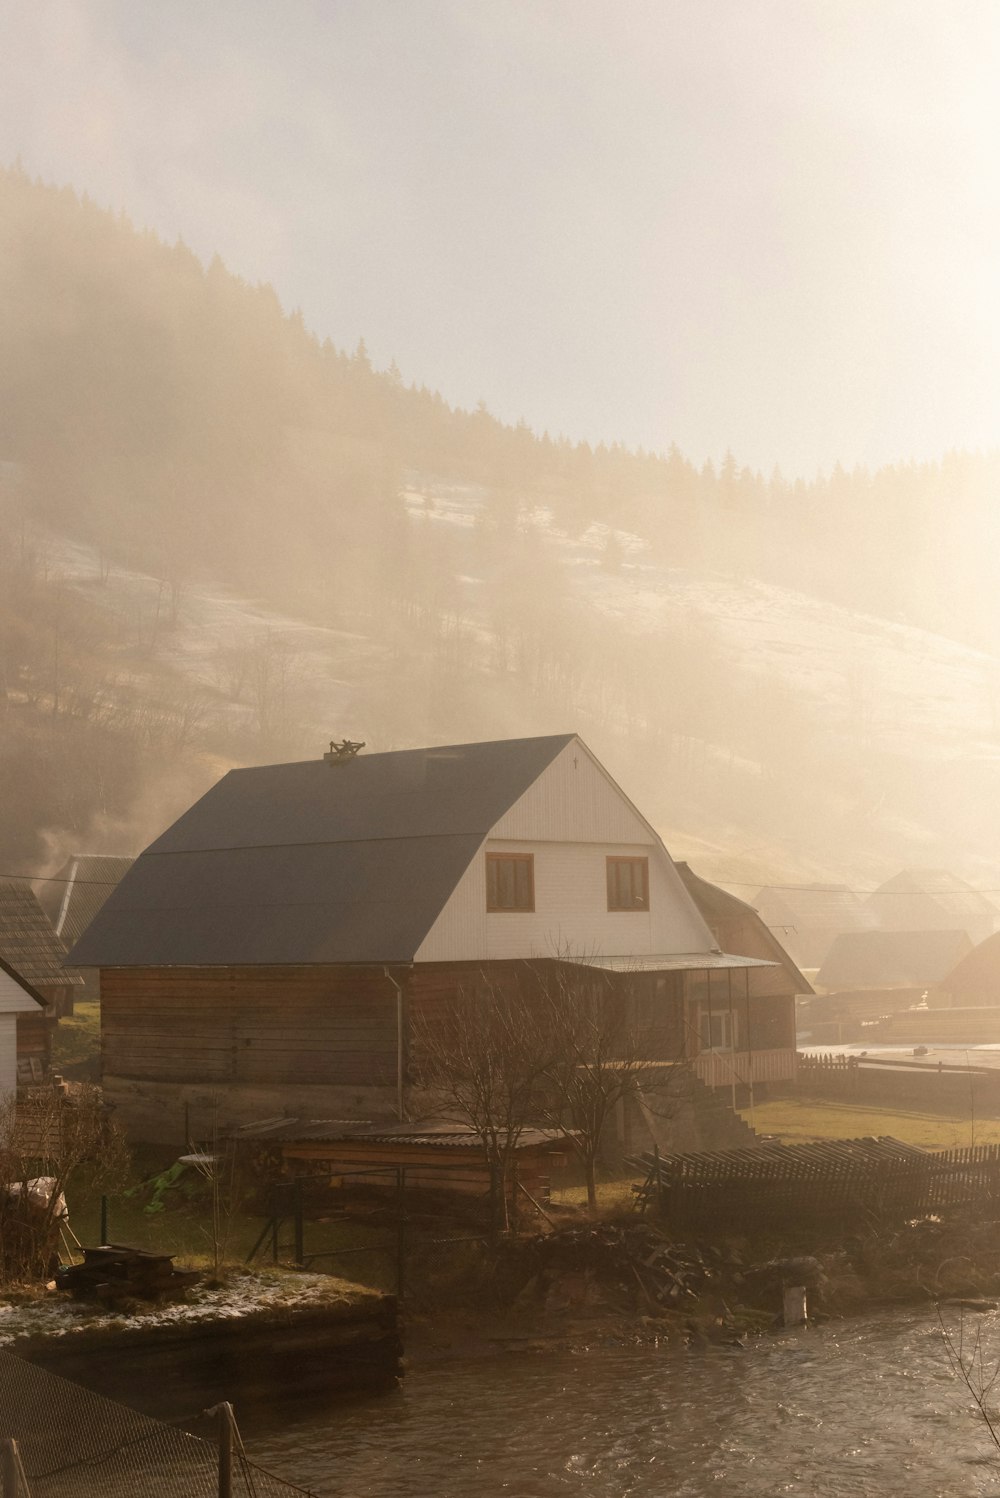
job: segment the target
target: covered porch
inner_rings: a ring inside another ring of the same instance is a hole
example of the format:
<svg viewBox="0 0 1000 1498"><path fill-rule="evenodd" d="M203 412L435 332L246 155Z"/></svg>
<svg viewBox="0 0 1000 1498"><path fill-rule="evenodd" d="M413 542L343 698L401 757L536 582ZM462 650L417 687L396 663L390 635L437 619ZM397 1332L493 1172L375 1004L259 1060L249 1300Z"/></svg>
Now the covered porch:
<svg viewBox="0 0 1000 1498"><path fill-rule="evenodd" d="M579 964L621 977L629 988L638 1021L655 1026L661 1052L655 1059L687 1064L706 1087L745 1092L757 1086L795 1081L797 1061L794 994L772 992L780 966L773 961L720 952L716 954L649 956L638 958L594 957Z"/></svg>

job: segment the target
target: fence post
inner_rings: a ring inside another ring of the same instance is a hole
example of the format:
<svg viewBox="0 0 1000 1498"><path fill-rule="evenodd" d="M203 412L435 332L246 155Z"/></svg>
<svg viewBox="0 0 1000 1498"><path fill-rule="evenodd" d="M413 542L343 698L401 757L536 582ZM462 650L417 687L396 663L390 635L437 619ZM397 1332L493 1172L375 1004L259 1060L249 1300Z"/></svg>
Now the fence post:
<svg viewBox="0 0 1000 1498"><path fill-rule="evenodd" d="M405 1288L405 1167L399 1165L396 1172L397 1176L397 1283L396 1292L398 1301L402 1304Z"/></svg>
<svg viewBox="0 0 1000 1498"><path fill-rule="evenodd" d="M0 1468L2 1468L2 1498L30 1498L30 1492L20 1458L18 1444L15 1439L9 1438L2 1441L2 1453L0 1453Z"/></svg>
<svg viewBox="0 0 1000 1498"><path fill-rule="evenodd" d="M303 1187L303 1182L300 1176L295 1180L293 1194L294 1216L294 1250L296 1263L301 1266L304 1261Z"/></svg>
<svg viewBox="0 0 1000 1498"><path fill-rule="evenodd" d="M100 1206L100 1234L99 1241L101 1245L108 1245L108 1199L107 1195L102 1195Z"/></svg>
<svg viewBox="0 0 1000 1498"><path fill-rule="evenodd" d="M216 1408L219 1423L218 1438L218 1498L232 1498L233 1492L232 1472L234 1419L232 1407L229 1402L222 1402Z"/></svg>

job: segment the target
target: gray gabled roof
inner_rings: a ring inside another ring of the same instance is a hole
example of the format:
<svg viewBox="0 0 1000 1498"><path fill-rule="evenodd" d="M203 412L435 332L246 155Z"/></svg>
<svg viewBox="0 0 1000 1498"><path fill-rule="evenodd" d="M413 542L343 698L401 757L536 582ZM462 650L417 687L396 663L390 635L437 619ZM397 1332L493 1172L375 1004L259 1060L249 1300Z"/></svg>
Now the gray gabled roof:
<svg viewBox="0 0 1000 1498"><path fill-rule="evenodd" d="M52 921L57 935L68 946L77 942L135 860L131 857L100 854L77 854L68 860L56 875L47 881L38 900Z"/></svg>
<svg viewBox="0 0 1000 1498"><path fill-rule="evenodd" d="M491 828L573 739L573 734L366 755L332 764L320 760L231 771L141 855L71 952L73 964L98 967L276 965L410 961Z"/></svg>
<svg viewBox="0 0 1000 1498"><path fill-rule="evenodd" d="M48 1007L46 999L35 989L33 985L8 962L0 955L0 972L4 973L29 997L44 1009Z"/></svg>
<svg viewBox="0 0 1000 1498"><path fill-rule="evenodd" d="M709 928L718 936L714 921L738 919L754 931L760 944L765 947L773 961L785 970L795 985L796 994L811 995L814 990L784 947L754 907L695 873L685 861L675 861L675 865L688 891ZM731 937L727 937L727 945L734 945Z"/></svg>
<svg viewBox="0 0 1000 1498"><path fill-rule="evenodd" d="M57 936L29 885L23 881L0 881L0 955L6 968L24 981L32 988L82 984L80 976L64 969L66 948Z"/></svg>

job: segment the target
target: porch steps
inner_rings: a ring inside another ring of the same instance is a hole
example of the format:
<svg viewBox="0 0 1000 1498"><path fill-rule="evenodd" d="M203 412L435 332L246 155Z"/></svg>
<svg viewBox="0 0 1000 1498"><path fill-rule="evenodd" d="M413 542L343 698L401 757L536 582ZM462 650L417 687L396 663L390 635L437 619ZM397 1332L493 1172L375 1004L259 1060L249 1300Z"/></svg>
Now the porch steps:
<svg viewBox="0 0 1000 1498"><path fill-rule="evenodd" d="M635 1137L647 1136L648 1144L655 1144L662 1154L670 1154L752 1147L758 1143L758 1135L732 1107L730 1089L712 1089L687 1066L678 1066L666 1097L652 1107L644 1107Z"/></svg>
<svg viewBox="0 0 1000 1498"><path fill-rule="evenodd" d="M690 1095L696 1124L703 1141L702 1148L710 1150L749 1147L758 1142L756 1131L732 1108L730 1089L712 1088L692 1074L690 1078Z"/></svg>

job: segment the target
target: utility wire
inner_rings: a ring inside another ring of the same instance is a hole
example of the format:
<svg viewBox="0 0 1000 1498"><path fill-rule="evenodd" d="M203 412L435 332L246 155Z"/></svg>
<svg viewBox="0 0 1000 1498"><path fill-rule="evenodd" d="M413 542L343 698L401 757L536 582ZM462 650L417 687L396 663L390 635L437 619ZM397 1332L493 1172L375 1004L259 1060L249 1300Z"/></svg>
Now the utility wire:
<svg viewBox="0 0 1000 1498"><path fill-rule="evenodd" d="M980 887L967 885L955 888L886 890L881 887L855 888L839 885L824 886L813 884L774 884L759 880L751 881L738 881L718 876L716 882L727 886L760 890L791 891L819 894L852 894L862 896L878 893L883 896L911 897L916 894L939 895L1000 894L1000 887ZM46 876L24 873L0 873L0 879L31 883L48 882L84 885L114 889L116 881L108 879L85 879L66 876Z"/></svg>
<svg viewBox="0 0 1000 1498"><path fill-rule="evenodd" d="M115 881L108 879L88 879L74 878L70 876L41 876L36 874L14 873L0 873L0 879L32 883L45 882L54 882L64 884L92 885L107 888L115 888Z"/></svg>
<svg viewBox="0 0 1000 1498"><path fill-rule="evenodd" d="M892 895L911 898L921 894L929 895L1000 894L1000 887L977 887L966 885L961 887L925 889L921 888L888 890L880 887L858 889L839 885L824 886L813 884L772 884L760 881L736 881L719 877L718 882L725 885L763 890L795 891L819 894L845 894L868 895L877 893L881 896Z"/></svg>

